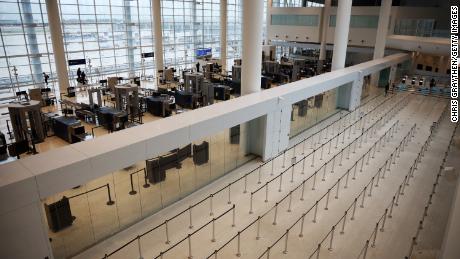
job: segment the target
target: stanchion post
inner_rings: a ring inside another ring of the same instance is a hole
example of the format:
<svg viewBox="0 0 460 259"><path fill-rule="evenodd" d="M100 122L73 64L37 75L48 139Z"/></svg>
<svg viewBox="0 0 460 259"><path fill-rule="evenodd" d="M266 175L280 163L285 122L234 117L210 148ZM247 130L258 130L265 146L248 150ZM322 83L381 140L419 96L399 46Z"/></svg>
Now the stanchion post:
<svg viewBox="0 0 460 259"><path fill-rule="evenodd" d="M388 211L388 209L386 208L384 213L382 221L382 225L380 229L381 232L384 232L384 228L385 224Z"/></svg>
<svg viewBox="0 0 460 259"><path fill-rule="evenodd" d="M337 186L336 191L335 199L338 199L339 197L340 182L342 178L339 178L337 182Z"/></svg>
<svg viewBox="0 0 460 259"><path fill-rule="evenodd" d="M282 168L285 168L286 152L286 150L284 150L283 153L283 161Z"/></svg>
<svg viewBox="0 0 460 259"><path fill-rule="evenodd" d="M318 206L319 200L317 200L315 204L315 208L313 221L311 222L316 223L317 216Z"/></svg>
<svg viewBox="0 0 460 259"><path fill-rule="evenodd" d="M316 170L313 176L312 190L315 190L316 182L317 173Z"/></svg>
<svg viewBox="0 0 460 259"><path fill-rule="evenodd" d="M388 213L388 218L392 218L393 206L394 208L395 200L395 196L393 196L392 201L390 206L389 215Z"/></svg>
<svg viewBox="0 0 460 259"><path fill-rule="evenodd" d="M289 233L289 229L287 229L285 235L285 242L284 247L283 254L287 254L288 241Z"/></svg>
<svg viewBox="0 0 460 259"><path fill-rule="evenodd" d="M274 219L272 224L275 225L277 224L276 219L277 221L277 215L278 207L278 203L276 203L275 206Z"/></svg>
<svg viewBox="0 0 460 259"><path fill-rule="evenodd" d="M347 218L347 210L346 212L345 210L343 219L342 228L340 234L344 234L344 231Z"/></svg>
<svg viewBox="0 0 460 259"><path fill-rule="evenodd" d="M283 171L280 175L279 186L278 192L281 192L282 190L282 183L283 173L284 173Z"/></svg>
<svg viewBox="0 0 460 259"><path fill-rule="evenodd" d="M268 187L269 183L268 181L265 185L265 203L269 202L268 201Z"/></svg>
<svg viewBox="0 0 460 259"><path fill-rule="evenodd" d="M143 259L142 252L141 244L140 240L140 236L138 234L137 239L138 247L139 259Z"/></svg>
<svg viewBox="0 0 460 259"><path fill-rule="evenodd" d="M189 253L188 259L192 259L193 258L192 253L192 247L191 238L191 234L188 234L187 239L188 239L188 243Z"/></svg>
<svg viewBox="0 0 460 259"><path fill-rule="evenodd" d="M306 214L305 212L302 216L301 221L300 230L299 237L302 238L303 236L304 222Z"/></svg>
<svg viewBox="0 0 460 259"><path fill-rule="evenodd" d="M344 189L347 189L348 188L348 184L349 180L350 169L348 169L346 173L346 178L345 182Z"/></svg>
<svg viewBox="0 0 460 259"><path fill-rule="evenodd" d="M305 179L302 183L302 187L300 200L303 201L304 199L305 185L306 180Z"/></svg>
<svg viewBox="0 0 460 259"><path fill-rule="evenodd" d="M251 191L250 200L250 205L249 214L253 214L253 194Z"/></svg>
<svg viewBox="0 0 460 259"><path fill-rule="evenodd" d="M379 223L377 222L374 230L373 241L371 247L372 247L374 248L376 244L376 238L377 236Z"/></svg>
<svg viewBox="0 0 460 259"><path fill-rule="evenodd" d="M320 257L321 243L319 243L317 248L316 255L316 259L319 259Z"/></svg>
<svg viewBox="0 0 460 259"><path fill-rule="evenodd" d="M372 192L374 181L374 177L372 177L369 190L368 197L371 197L372 196Z"/></svg>
<svg viewBox="0 0 460 259"><path fill-rule="evenodd" d="M261 216L258 216L257 223L257 231L256 240L259 240L260 238L260 224Z"/></svg>
<svg viewBox="0 0 460 259"><path fill-rule="evenodd" d="M367 255L367 251L369 246L369 240L366 240L366 243L364 248L363 257L362 259L366 259Z"/></svg>
<svg viewBox="0 0 460 259"><path fill-rule="evenodd" d="M367 186L365 186L363 192L362 199L360 207L363 208L364 208L364 202L366 194Z"/></svg>
<svg viewBox="0 0 460 259"><path fill-rule="evenodd" d="M315 156L316 150L315 148L312 153L311 167L314 167Z"/></svg>
<svg viewBox="0 0 460 259"><path fill-rule="evenodd" d="M111 196L110 185L107 183L106 185L108 193L108 200L106 204L109 205L109 206L114 204L115 202L113 201Z"/></svg>
<svg viewBox="0 0 460 259"><path fill-rule="evenodd" d="M210 194L210 198L209 196L210 202L210 216L213 216L214 215L213 210L213 194Z"/></svg>
<svg viewBox="0 0 460 259"><path fill-rule="evenodd" d="M333 225L330 233L331 234L330 238L330 241L328 250L331 251L332 251L332 247L334 235L335 229L335 224L334 227Z"/></svg>
<svg viewBox="0 0 460 259"><path fill-rule="evenodd" d="M192 208L193 208L190 204L189 209L189 229L192 229L193 228L192 219Z"/></svg>
<svg viewBox="0 0 460 259"><path fill-rule="evenodd" d="M165 233L166 239L165 244L170 244L169 236L168 221L169 220L165 220Z"/></svg>
<svg viewBox="0 0 460 259"><path fill-rule="evenodd" d="M241 256L241 251L240 240L241 242L240 237L240 233L242 232L238 231L237 238L237 251L236 256L239 257Z"/></svg>
<svg viewBox="0 0 460 259"><path fill-rule="evenodd" d="M215 218L213 218L212 221L212 235L211 242L215 242L216 241L215 236Z"/></svg>
<svg viewBox="0 0 460 259"><path fill-rule="evenodd" d="M289 201L288 208L287 212L291 212L292 198L292 191L290 191L289 196Z"/></svg>
<svg viewBox="0 0 460 259"><path fill-rule="evenodd" d="M228 184L228 202L226 203L231 204L231 184Z"/></svg>
<svg viewBox="0 0 460 259"><path fill-rule="evenodd" d="M235 204L233 204L232 211L232 227L235 227L236 226L235 221L235 215L236 217L235 213L236 215L235 208Z"/></svg>
<svg viewBox="0 0 460 259"><path fill-rule="evenodd" d="M357 203L357 198L355 198L353 205L353 209L351 218L350 219L350 220L354 220L355 216L356 209Z"/></svg>

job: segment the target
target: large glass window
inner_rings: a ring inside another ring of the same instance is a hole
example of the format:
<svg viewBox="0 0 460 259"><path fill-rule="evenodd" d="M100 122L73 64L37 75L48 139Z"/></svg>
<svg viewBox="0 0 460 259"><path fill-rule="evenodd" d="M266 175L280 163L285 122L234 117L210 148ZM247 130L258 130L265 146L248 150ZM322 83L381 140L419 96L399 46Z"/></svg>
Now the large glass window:
<svg viewBox="0 0 460 259"><path fill-rule="evenodd" d="M152 28L152 18L151 1L133 0L58 0L66 61L76 59L85 59L85 64L67 67L73 87L76 83L75 77L78 67L84 70L89 80L94 83L109 76L154 75L154 58L142 58L142 53L154 52L154 39ZM1 42L0 69L0 101L13 98L16 91L43 85L43 71L50 75L50 83L54 86L56 79L53 51L48 23L45 0L0 0L0 38ZM162 22L165 65L180 69L191 67L196 61L196 48L212 48L213 56L220 58L220 0L161 0ZM228 36L228 63L232 63L234 58L240 58L242 41L241 30L241 0L228 0Z"/></svg>
<svg viewBox="0 0 460 259"><path fill-rule="evenodd" d="M316 0L317 1L298 0L273 0L272 2L272 6L275 7L323 7L324 5L324 1L320 1Z"/></svg>
<svg viewBox="0 0 460 259"><path fill-rule="evenodd" d="M352 15L350 19L350 27L353 28L377 28L378 26L378 16L364 15ZM336 25L336 15L331 15L330 17L329 26L331 27L335 27Z"/></svg>
<svg viewBox="0 0 460 259"><path fill-rule="evenodd" d="M394 34L401 35L407 35L425 37L438 36L448 35L448 31L435 30L435 25L436 23L434 19L400 19L395 22Z"/></svg>
<svg viewBox="0 0 460 259"><path fill-rule="evenodd" d="M319 19L318 15L287 15L277 14L275 15L271 15L271 25L280 25L299 26L318 26L318 23Z"/></svg>
<svg viewBox="0 0 460 259"><path fill-rule="evenodd" d="M212 48L213 57L220 57L220 0L164 0L161 1L162 15L164 55L164 62L166 66L174 66L179 69L192 68L196 60L196 50L200 48Z"/></svg>
<svg viewBox="0 0 460 259"><path fill-rule="evenodd" d="M237 58L241 58L242 44L242 11L241 13L242 0L228 0L227 13L227 45L228 43L227 52L227 56L229 65L233 65L233 59Z"/></svg>
<svg viewBox="0 0 460 259"><path fill-rule="evenodd" d="M15 91L26 90L30 87L36 87L43 84L43 71L50 75L50 81L53 85L55 78L55 73L54 58L52 53L45 1L43 0L0 0L0 39L1 43L0 68L0 101L9 99L15 96Z"/></svg>
<svg viewBox="0 0 460 259"><path fill-rule="evenodd" d="M61 19L66 56L67 60L80 59L85 59L87 64L80 66L69 66L69 73L71 78L75 78L77 67L84 69L90 81L94 81L111 76L121 76L140 75L143 67L153 72L154 63L152 58L141 59L141 53L153 52L152 19L150 1L94 0L78 0L74 1L60 0Z"/></svg>

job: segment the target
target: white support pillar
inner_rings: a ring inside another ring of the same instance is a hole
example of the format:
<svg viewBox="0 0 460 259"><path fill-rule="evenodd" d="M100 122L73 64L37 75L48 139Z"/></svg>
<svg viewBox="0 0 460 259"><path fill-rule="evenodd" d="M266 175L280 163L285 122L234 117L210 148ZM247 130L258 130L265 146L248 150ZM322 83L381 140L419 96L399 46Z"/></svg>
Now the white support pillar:
<svg viewBox="0 0 460 259"><path fill-rule="evenodd" d="M47 0L46 3L47 12L52 44L55 63L59 86L60 93L67 93L67 88L70 88L67 66L66 58L64 48L62 31L61 26L61 22L59 14L59 9L58 5L57 0Z"/></svg>
<svg viewBox="0 0 460 259"><path fill-rule="evenodd" d="M269 26L271 26L271 14L272 0L267 0L266 15L266 20L265 33L265 37L264 39L265 45L270 45L269 32Z"/></svg>
<svg viewBox="0 0 460 259"><path fill-rule="evenodd" d="M263 24L263 16L264 0L243 0L243 28L241 85L241 95L245 95L261 91L262 34ZM283 136L279 129L277 133L275 130L286 123L282 122L284 117L290 118L290 115L283 114L281 105L272 113L254 120L248 123L248 127L249 151L254 154L259 155L264 159L270 159L278 148L280 143L288 141L288 135Z"/></svg>
<svg viewBox="0 0 460 259"><path fill-rule="evenodd" d="M375 43L373 59L377 59L385 57L384 56L385 49L387 34L388 36L388 29L390 20L390 16L392 4L392 0L382 0L380 10L378 24L376 39L376 43Z"/></svg>
<svg viewBox="0 0 460 259"><path fill-rule="evenodd" d="M332 71L340 69L345 67L346 54L347 50L349 29L351 14L352 0L342 0L338 2L338 7L337 11L336 24L334 36L334 43L332 64L331 69ZM337 107L345 109L352 110L352 94L356 93L357 91L353 89L359 86L362 87L362 81L361 84L355 83L356 80L352 82L339 87L338 91L337 102ZM359 100L358 103L359 106Z"/></svg>
<svg viewBox="0 0 460 259"><path fill-rule="evenodd" d="M325 62L326 56L327 35L328 29L328 22L330 14L331 0L325 0L324 6L322 9L321 19L320 36L321 41L320 48L319 61L318 59L317 70L318 72L322 71L323 66Z"/></svg>
<svg viewBox="0 0 460 259"><path fill-rule="evenodd" d="M261 71L262 49L262 36L263 12L264 0L243 0L243 17L242 58L241 85L241 94L244 95L261 91Z"/></svg>
<svg viewBox="0 0 460 259"><path fill-rule="evenodd" d="M162 70L164 67L163 54L163 39L162 35L161 18L161 5L160 0L152 0L151 4L152 8L153 22L154 24L153 29L153 33L155 42L155 60L156 70Z"/></svg>
<svg viewBox="0 0 460 259"><path fill-rule="evenodd" d="M343 68L345 67L346 51L347 51L348 39L350 20L351 16L352 0L338 0L338 6L336 20L336 24L334 36L334 43L332 65L331 71Z"/></svg>
<svg viewBox="0 0 460 259"><path fill-rule="evenodd" d="M227 70L227 0L221 0L220 3L220 58L222 67L222 71L224 74Z"/></svg>
<svg viewBox="0 0 460 259"><path fill-rule="evenodd" d="M390 20L390 16L392 4L392 0L382 0L379 14L379 18L375 45L374 49L373 60L383 58L385 50L386 40L388 33L388 29ZM371 85L376 86L378 82L379 78L379 73L374 73L371 77Z"/></svg>

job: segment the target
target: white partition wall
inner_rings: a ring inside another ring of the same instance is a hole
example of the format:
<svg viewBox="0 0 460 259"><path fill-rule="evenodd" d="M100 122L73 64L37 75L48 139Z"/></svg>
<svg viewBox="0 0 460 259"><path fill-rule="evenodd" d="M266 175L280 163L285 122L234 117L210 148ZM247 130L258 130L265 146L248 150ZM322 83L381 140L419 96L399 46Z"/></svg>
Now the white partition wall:
<svg viewBox="0 0 460 259"><path fill-rule="evenodd" d="M220 140L221 133L227 140L228 129L256 119L266 124L262 142L258 142L257 146L251 146L251 140L240 139L241 143L250 143L246 146L239 145L236 161L224 166L222 173L213 175L211 170L211 176L216 177L244 163L244 159L237 160L247 150L258 150L265 160L284 150L289 140L290 120L292 105L297 102L351 83L359 93L362 77L409 59L408 54L396 54L384 58L371 61L263 91L250 94L224 102L163 119L87 141L56 149L0 166L0 228L2 235L0 258L19 258L33 255L38 258L53 257L48 237L46 220L43 215L43 202L75 187L81 185L88 189L99 186L94 181L106 178L116 182L116 172L144 160L159 156L173 149L207 140L212 144L214 139ZM180 194L165 202L166 205L175 199L179 199L203 185L198 183L193 186L181 187ZM113 198L116 204L125 202L118 196ZM168 185L164 185L162 190L174 192ZM126 221L120 227L130 226L128 219L121 219ZM131 218L130 221L139 221L141 217ZM233 151L230 147L225 153L230 155ZM241 128L240 131L250 131L250 128ZM217 152L221 149L210 149L210 152Z"/></svg>

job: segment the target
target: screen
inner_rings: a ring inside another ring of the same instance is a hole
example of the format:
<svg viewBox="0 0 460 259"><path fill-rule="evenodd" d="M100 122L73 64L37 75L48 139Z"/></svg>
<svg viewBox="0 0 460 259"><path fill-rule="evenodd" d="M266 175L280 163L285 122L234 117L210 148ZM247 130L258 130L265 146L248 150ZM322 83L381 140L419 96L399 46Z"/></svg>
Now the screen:
<svg viewBox="0 0 460 259"><path fill-rule="evenodd" d="M212 54L212 48L200 48L202 49L197 49L196 52L196 56L198 57L211 56Z"/></svg>

